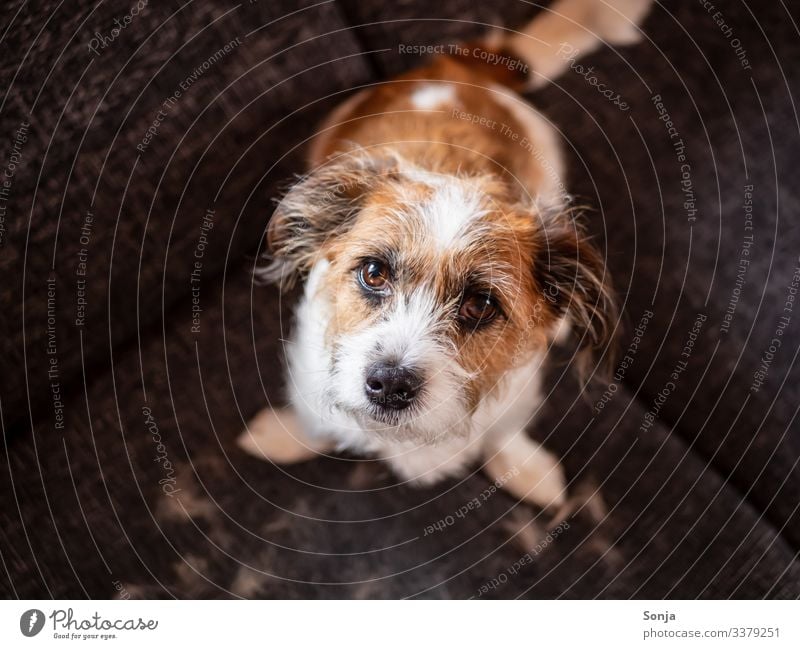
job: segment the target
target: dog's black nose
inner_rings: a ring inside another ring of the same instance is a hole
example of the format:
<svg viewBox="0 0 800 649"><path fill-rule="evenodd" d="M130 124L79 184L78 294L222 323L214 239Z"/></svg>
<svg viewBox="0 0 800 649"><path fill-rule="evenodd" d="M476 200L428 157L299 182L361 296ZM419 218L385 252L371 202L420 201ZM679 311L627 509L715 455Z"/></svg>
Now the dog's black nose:
<svg viewBox="0 0 800 649"><path fill-rule="evenodd" d="M365 391L369 400L386 408L401 410L409 406L419 392L422 385L422 381L416 372L406 367L384 362L378 362L369 367L366 374Z"/></svg>

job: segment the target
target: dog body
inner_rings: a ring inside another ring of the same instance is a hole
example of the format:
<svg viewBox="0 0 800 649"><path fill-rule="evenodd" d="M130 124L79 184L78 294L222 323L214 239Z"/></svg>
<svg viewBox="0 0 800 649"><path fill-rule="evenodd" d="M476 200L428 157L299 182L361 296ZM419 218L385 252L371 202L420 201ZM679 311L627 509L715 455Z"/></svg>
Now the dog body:
<svg viewBox="0 0 800 649"><path fill-rule="evenodd" d="M563 182L563 165L558 135L546 119L512 91L557 75L566 64L554 61L559 40L592 50L600 39L627 44L649 1L619 0L607 4L562 0L511 39L460 49L390 82L361 90L332 113L311 142L311 172L285 195L270 223L272 262L265 275L281 282L300 276L306 280L287 357L290 408L260 412L239 440L244 449L277 462L292 462L329 450L347 450L383 458L402 479L423 485L461 474L479 461L494 480L515 495L542 506L558 505L566 495L564 474L558 461L524 433L542 399L540 379L549 344L571 330L583 351L605 352L617 317L602 257L571 216Z"/></svg>

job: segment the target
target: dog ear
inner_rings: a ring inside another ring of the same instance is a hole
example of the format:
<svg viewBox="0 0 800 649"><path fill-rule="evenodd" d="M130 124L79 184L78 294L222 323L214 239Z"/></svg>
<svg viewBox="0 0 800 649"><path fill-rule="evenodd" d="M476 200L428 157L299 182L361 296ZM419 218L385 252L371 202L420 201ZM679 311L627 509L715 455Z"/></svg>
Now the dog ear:
<svg viewBox="0 0 800 649"><path fill-rule="evenodd" d="M618 310L610 277L600 251L587 235L584 229L571 210L561 210L543 219L543 226L537 234L534 268L535 277L544 297L554 313L580 341L576 360L579 373L584 379L595 357L600 359L598 368L601 374L607 374L612 366L614 358L613 344L618 316Z"/></svg>
<svg viewBox="0 0 800 649"><path fill-rule="evenodd" d="M269 264L256 272L261 279L280 283L284 287L290 287L298 277L310 270L327 243L348 230L362 206L363 198L381 181L393 173L397 165L396 159L390 155L373 156L360 149L337 155L307 175L299 178L279 202L268 226L267 235Z"/></svg>

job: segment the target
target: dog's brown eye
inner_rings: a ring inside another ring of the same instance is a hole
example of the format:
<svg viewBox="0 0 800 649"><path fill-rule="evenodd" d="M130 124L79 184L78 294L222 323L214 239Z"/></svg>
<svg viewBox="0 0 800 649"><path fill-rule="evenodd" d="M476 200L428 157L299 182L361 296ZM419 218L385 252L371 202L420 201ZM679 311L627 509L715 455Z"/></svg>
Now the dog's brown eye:
<svg viewBox="0 0 800 649"><path fill-rule="evenodd" d="M462 301L459 311L459 316L464 320L474 325L487 323L495 318L500 313L499 308L493 298L489 295L485 293L473 293L466 295Z"/></svg>
<svg viewBox="0 0 800 649"><path fill-rule="evenodd" d="M362 285L369 290L378 291L385 289L389 281L389 270L386 264L376 260L369 260L362 265L359 274L359 278Z"/></svg>

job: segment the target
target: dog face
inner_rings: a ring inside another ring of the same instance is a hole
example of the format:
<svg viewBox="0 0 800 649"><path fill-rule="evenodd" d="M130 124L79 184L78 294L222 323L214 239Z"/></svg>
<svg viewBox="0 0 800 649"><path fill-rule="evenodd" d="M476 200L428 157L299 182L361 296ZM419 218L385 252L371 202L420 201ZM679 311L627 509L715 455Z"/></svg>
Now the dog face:
<svg viewBox="0 0 800 649"><path fill-rule="evenodd" d="M469 433L471 415L480 402L502 389L504 375L545 349L559 322L566 317L585 349L600 348L608 342L614 311L600 256L563 211L546 214L516 199L507 184L491 176L458 177L422 171L393 154L369 155L361 151L330 162L292 188L280 204L270 224L269 240L274 260L267 273L289 279L314 267L323 268L313 299L324 303L327 315L324 347L331 360L321 393L327 405L348 412L364 428L389 437L433 442L441 435Z"/></svg>

